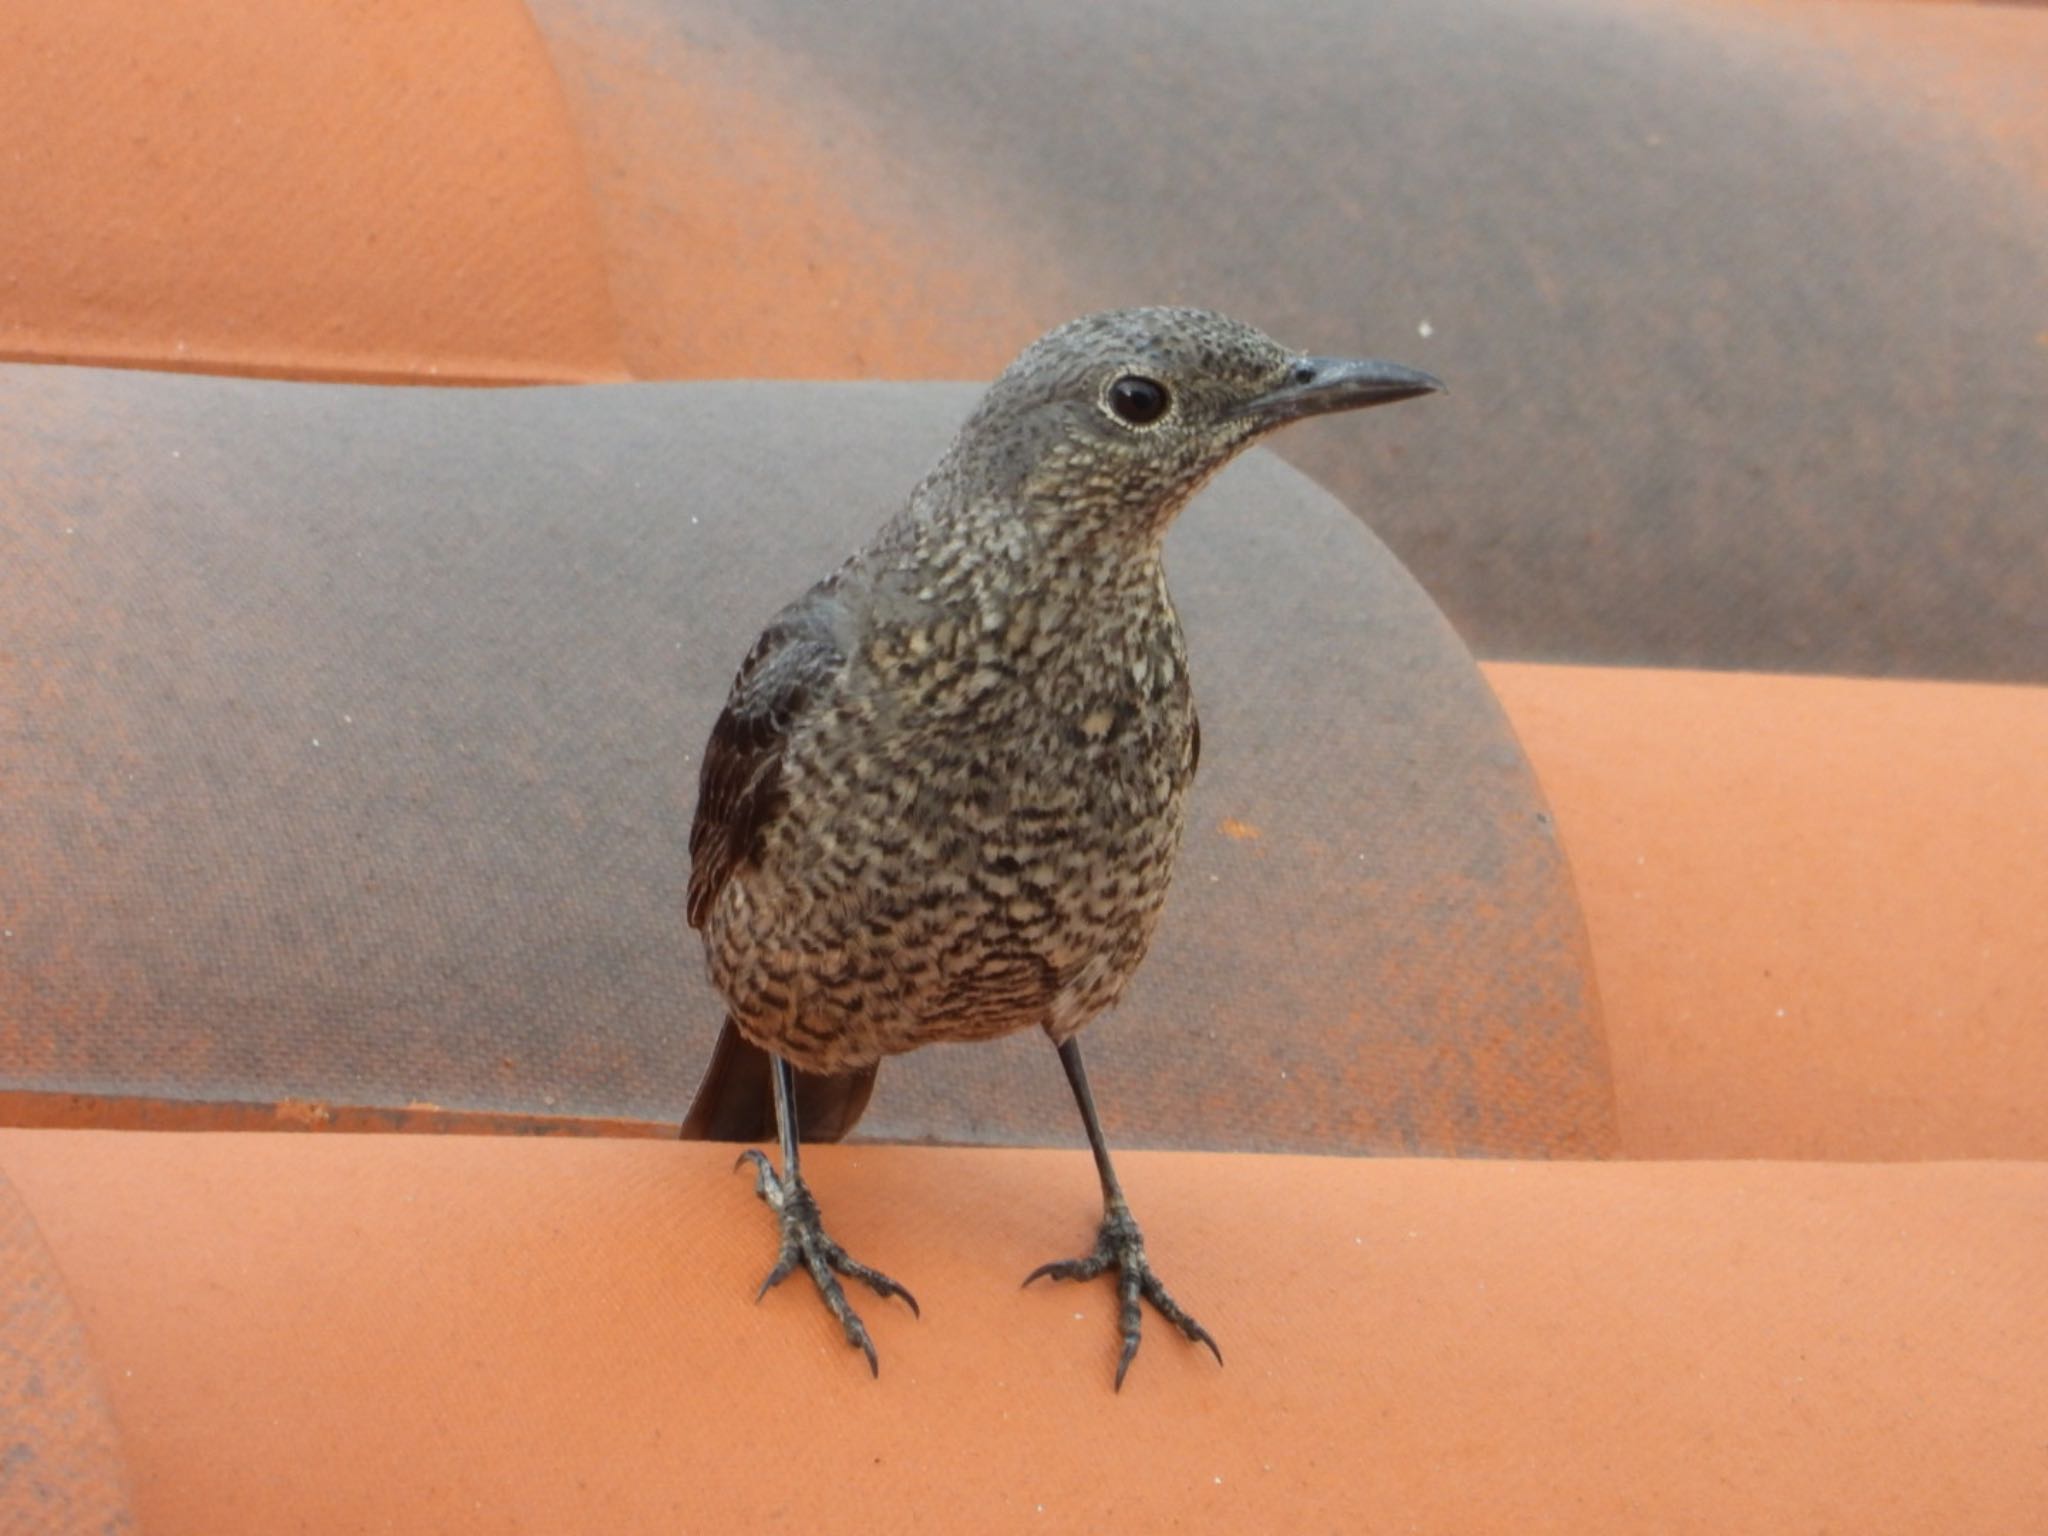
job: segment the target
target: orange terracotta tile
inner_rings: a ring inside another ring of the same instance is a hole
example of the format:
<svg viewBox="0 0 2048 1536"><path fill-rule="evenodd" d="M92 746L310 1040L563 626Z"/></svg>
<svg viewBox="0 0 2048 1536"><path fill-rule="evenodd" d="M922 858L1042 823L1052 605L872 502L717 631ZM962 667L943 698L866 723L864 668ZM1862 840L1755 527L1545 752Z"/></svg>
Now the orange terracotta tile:
<svg viewBox="0 0 2048 1536"><path fill-rule="evenodd" d="M1816 3L1812 0L1708 0L1738 13L1747 8L1766 24L1825 44L1834 58L1881 86L1945 117L2031 178L2035 186L2048 188L2048 89L2048 20L2037 0L1949 0L1945 3Z"/></svg>
<svg viewBox="0 0 2048 1536"><path fill-rule="evenodd" d="M1612 1053L1623 1154L1636 1157L2048 1157L2048 924L2048 689L1490 664L1487 668L1556 811L1588 924Z"/></svg>
<svg viewBox="0 0 2048 1536"><path fill-rule="evenodd" d="M0 95L18 132L0 184L0 357L284 376L499 381L619 378L624 370L601 244L575 141L550 59L519 0L453 0L429 7L195 0L154 8L122 0L15 0L0 17Z"/></svg>
<svg viewBox="0 0 2048 1536"><path fill-rule="evenodd" d="M1063 280L1041 266L1025 284L998 211L969 179L939 177L944 146L930 146L915 166L892 158L861 109L836 100L822 78L731 18L701 9L681 18L646 0L558 1L533 8L560 76L594 202L627 366L642 378L986 378L1001 370L1025 339L1070 314L1077 300L1060 301Z"/></svg>
<svg viewBox="0 0 2048 1536"><path fill-rule="evenodd" d="M4 1175L0 1173L0 1531L12 1536L116 1536L133 1530L126 1472L96 1366L66 1287L29 1213Z"/></svg>
<svg viewBox="0 0 2048 1536"><path fill-rule="evenodd" d="M1123 1394L1114 1395L1107 1287L1017 1288L1032 1264L1081 1245L1097 1214L1086 1154L823 1147L808 1163L829 1223L851 1250L912 1284L926 1312L868 1303L883 1368L875 1382L798 1281L752 1304L773 1244L769 1220L719 1147L480 1138L161 1136L0 1132L0 1162L35 1212L86 1320L133 1472L137 1518L148 1532L561 1531L1351 1531L1770 1533L1792 1529L2009 1536L2048 1508L2048 1347L2038 1314L2048 1275L2043 1166L1644 1165L1129 1155L1122 1169L1162 1274L1223 1345L1225 1368L1153 1324Z"/></svg>

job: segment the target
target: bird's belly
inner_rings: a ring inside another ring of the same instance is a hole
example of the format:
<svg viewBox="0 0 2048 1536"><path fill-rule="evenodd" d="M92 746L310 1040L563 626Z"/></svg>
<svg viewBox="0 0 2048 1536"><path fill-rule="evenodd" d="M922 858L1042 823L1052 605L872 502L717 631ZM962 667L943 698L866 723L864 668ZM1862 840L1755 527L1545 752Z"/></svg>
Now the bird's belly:
<svg viewBox="0 0 2048 1536"><path fill-rule="evenodd" d="M809 1070L841 1071L929 1043L983 1039L1038 1025L1063 1040L1117 998L1144 955L1165 899L1181 837L1187 784L1176 755L1141 743L1125 754L1043 753L1032 761L981 761L969 772L927 759L909 794L895 775L806 798L834 812L807 826L793 819L761 866L733 880L705 935L714 977L745 1033Z"/></svg>

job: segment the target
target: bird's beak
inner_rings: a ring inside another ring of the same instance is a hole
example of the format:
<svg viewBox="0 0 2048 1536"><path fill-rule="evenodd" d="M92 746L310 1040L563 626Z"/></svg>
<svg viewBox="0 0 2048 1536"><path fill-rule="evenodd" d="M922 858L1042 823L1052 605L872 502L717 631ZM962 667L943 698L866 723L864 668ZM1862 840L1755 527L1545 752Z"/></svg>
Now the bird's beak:
<svg viewBox="0 0 2048 1536"><path fill-rule="evenodd" d="M1426 373L1385 361L1300 357L1277 386L1241 404L1232 415L1257 421L1263 427L1272 427L1311 416L1389 404L1446 389L1442 382Z"/></svg>

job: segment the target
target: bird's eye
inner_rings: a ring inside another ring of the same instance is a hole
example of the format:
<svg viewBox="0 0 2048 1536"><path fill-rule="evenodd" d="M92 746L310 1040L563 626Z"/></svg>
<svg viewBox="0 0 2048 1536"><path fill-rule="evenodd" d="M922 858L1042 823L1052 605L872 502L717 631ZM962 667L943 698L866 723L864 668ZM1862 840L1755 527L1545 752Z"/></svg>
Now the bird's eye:
<svg viewBox="0 0 2048 1536"><path fill-rule="evenodd" d="M1109 409L1119 420L1134 426L1146 426L1158 421L1170 408L1171 398L1165 386L1156 380L1140 375L1130 374L1119 377L1109 386L1106 397Z"/></svg>

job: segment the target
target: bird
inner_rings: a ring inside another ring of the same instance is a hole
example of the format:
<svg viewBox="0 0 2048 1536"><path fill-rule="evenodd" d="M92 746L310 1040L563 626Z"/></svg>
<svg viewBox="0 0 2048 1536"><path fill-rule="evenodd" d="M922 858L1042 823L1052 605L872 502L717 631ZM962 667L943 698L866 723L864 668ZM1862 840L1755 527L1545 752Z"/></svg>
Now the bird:
<svg viewBox="0 0 2048 1536"><path fill-rule="evenodd" d="M1162 543L1178 512L1238 452L1291 421L1411 399L1443 389L1436 377L1394 363L1305 355L1213 310L1150 306L1083 315L1033 341L983 394L940 459L862 547L772 618L742 662L701 757L686 910L728 1014L681 1132L683 1138L779 1143L780 1167L754 1146L739 1154L780 1228L777 1254L756 1301L802 1266L851 1345L878 1375L878 1354L839 1277L919 1310L911 1292L831 1239L800 1166L801 1142L842 1138L865 1109L882 1059L935 1042L983 1040L1036 1028L1056 1047L1094 1157L1104 1210L1092 1249L1025 1278L1084 1281L1116 1271L1119 1391L1140 1345L1144 1303L1222 1363L1221 1348L1159 1281L1114 1168L1080 1052L1082 1027L1117 1002L1142 960L1166 900L1202 746L1184 642L1163 569Z"/></svg>

